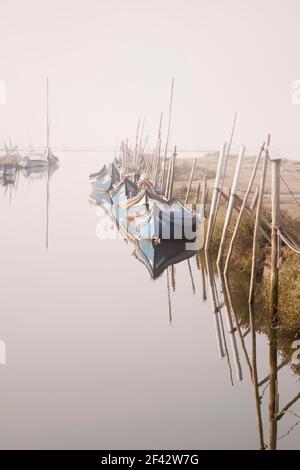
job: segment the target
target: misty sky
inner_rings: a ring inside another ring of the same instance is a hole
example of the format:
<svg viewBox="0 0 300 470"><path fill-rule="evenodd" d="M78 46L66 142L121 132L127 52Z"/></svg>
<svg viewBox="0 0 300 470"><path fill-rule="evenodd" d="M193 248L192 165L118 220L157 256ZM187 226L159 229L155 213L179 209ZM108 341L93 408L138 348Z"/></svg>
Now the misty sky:
<svg viewBox="0 0 300 470"><path fill-rule="evenodd" d="M134 139L137 117L147 116L146 133L150 133L152 145L156 138L160 112L168 110L171 76L175 77L174 116L172 143L183 149L218 148L221 142L229 136L234 111L239 112L235 144L244 143L247 147L256 148L270 130L274 144L282 149L300 148L300 107L291 103L292 82L300 78L299 46L300 42L300 0L247 0L48 0L0 0L1 10L0 20L1 78L7 82L7 103L0 106L0 142L11 136L21 145L32 143L37 145L45 143L45 77L49 75L51 103L52 145L57 146L101 146L114 147L123 138Z"/></svg>

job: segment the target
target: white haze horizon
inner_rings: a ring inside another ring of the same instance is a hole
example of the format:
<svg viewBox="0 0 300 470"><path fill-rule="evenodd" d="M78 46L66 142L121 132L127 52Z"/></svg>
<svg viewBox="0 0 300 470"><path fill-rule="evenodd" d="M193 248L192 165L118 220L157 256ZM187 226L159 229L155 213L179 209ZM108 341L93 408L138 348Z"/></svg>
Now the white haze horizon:
<svg viewBox="0 0 300 470"><path fill-rule="evenodd" d="M242 2L235 0L191 0L187 2L180 0L125 0L68 0L45 2L30 0L26 2L2 0L0 24L1 54L0 80L6 82L6 104L0 104L0 146L10 138L21 147L42 146L46 143L46 77L49 78L51 141L52 147L118 149L121 141L127 138L134 143L137 119L146 117L144 136L149 134L149 150L155 146L160 113L164 112L163 137L166 132L171 80L175 79L171 147L175 146L186 151L218 150L222 142L229 139L234 113L238 115L233 149L243 143L251 154L258 149L269 131L272 136L272 143L283 157L300 160L300 105L292 104L292 85L300 76L300 65L297 59L300 34L298 23L300 4L297 0L291 0L287 3L282 0Z"/></svg>

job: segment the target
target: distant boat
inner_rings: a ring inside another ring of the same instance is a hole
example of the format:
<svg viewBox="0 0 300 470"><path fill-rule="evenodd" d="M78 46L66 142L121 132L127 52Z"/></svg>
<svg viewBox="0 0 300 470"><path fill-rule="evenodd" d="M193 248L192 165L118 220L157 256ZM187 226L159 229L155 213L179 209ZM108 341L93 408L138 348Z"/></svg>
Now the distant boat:
<svg viewBox="0 0 300 470"><path fill-rule="evenodd" d="M16 176L17 172L15 168L11 167L12 168L7 168L4 172L3 179L4 177L4 182L7 184L12 184L15 182L16 178Z"/></svg>
<svg viewBox="0 0 300 470"><path fill-rule="evenodd" d="M36 152L31 148L26 156L18 163L21 168L35 168L33 167L42 168L46 168L52 166L57 167L59 163L59 159L53 153L50 147L50 134L49 111L49 102L48 81L47 77L46 88L46 92L47 112L46 116L47 122L47 141L45 151L40 153Z"/></svg>
<svg viewBox="0 0 300 470"><path fill-rule="evenodd" d="M22 158L18 151L18 147L16 146L12 147L12 143L10 138L8 147L6 143L4 143L5 154L0 156L0 168L2 169L13 168L17 168L22 160Z"/></svg>

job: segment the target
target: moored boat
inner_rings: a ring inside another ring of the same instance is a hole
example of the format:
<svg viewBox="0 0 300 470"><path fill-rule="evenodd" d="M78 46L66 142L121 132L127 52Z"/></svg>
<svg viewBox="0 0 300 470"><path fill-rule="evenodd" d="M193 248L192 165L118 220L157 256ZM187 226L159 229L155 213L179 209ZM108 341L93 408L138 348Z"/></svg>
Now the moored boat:
<svg viewBox="0 0 300 470"><path fill-rule="evenodd" d="M111 190L120 180L120 175L118 170L114 164L112 164L103 175L98 178L97 178L91 183L92 185L93 190L101 191L103 192L107 192Z"/></svg>
<svg viewBox="0 0 300 470"><path fill-rule="evenodd" d="M97 172L93 173L90 174L89 178L90 182L93 182L105 175L108 169L105 163L102 168Z"/></svg>
<svg viewBox="0 0 300 470"><path fill-rule="evenodd" d="M136 229L139 239L160 240L182 240L188 242L195 242L198 219L197 221L197 215L190 210L186 208L177 200L172 200L164 203L156 201L145 215L139 216L136 217Z"/></svg>

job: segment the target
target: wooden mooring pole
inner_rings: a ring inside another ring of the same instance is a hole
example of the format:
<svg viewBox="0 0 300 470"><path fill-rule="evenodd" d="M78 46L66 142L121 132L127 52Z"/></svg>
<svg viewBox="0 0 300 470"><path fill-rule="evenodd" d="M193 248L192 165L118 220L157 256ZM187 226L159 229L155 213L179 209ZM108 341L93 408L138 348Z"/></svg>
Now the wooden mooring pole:
<svg viewBox="0 0 300 470"><path fill-rule="evenodd" d="M163 113L161 113L160 117L158 134L156 150L155 155L155 165L154 182L154 186L156 189L158 179L158 175L160 162L161 144L161 129L162 125Z"/></svg>
<svg viewBox="0 0 300 470"><path fill-rule="evenodd" d="M223 254L224 248L227 232L229 226L236 201L238 185L243 164L244 160L245 151L245 147L241 146L236 167L232 185L230 195L229 201L226 214L220 243L219 248L217 260L217 265L221 266L221 262Z"/></svg>
<svg viewBox="0 0 300 470"><path fill-rule="evenodd" d="M173 102L174 84L174 78L172 78L171 87L171 92L169 108L168 120L167 135L166 139L164 156L163 160L162 169L162 187L164 192L165 190L165 183L166 185L165 177L166 179L165 169L168 151L168 149L170 138L171 123L172 107Z"/></svg>
<svg viewBox="0 0 300 470"><path fill-rule="evenodd" d="M174 180L175 162L177 155L177 148L175 145L173 154L170 162L171 167L170 170L170 174L168 184L168 188L167 197L169 200L172 196L173 192Z"/></svg>
<svg viewBox="0 0 300 470"><path fill-rule="evenodd" d="M213 230L215 215L217 207L220 192L221 188L221 181L224 169L223 166L225 155L226 148L227 144L224 142L220 151L215 181L210 209L206 238L205 251L209 250L210 243Z"/></svg>
<svg viewBox="0 0 300 470"><path fill-rule="evenodd" d="M250 193L252 189L253 185L257 172L258 167L261 157L265 150L265 143L263 143L261 148L256 158L252 172L252 174L248 186L240 211L230 243L227 255L224 272L225 276L227 274L231 257L232 255L235 239L236 239L241 222L246 209L247 204Z"/></svg>
<svg viewBox="0 0 300 470"><path fill-rule="evenodd" d="M136 170L138 161L138 144L139 134L140 122L140 118L139 118L136 131L136 136L135 147L134 154L133 165L133 169Z"/></svg>
<svg viewBox="0 0 300 470"><path fill-rule="evenodd" d="M205 210L207 195L207 178L206 174L204 174L202 182L202 186L201 201L203 213L203 216L205 219L206 215Z"/></svg>
<svg viewBox="0 0 300 470"><path fill-rule="evenodd" d="M188 185L185 200L185 204L189 203L188 202L190 192L193 179L195 168L197 160L195 157L193 160L192 168L191 171Z"/></svg>
<svg viewBox="0 0 300 470"><path fill-rule="evenodd" d="M269 341L269 367L270 371L269 400L269 448L275 451L277 443L277 424L278 402L277 359L277 333L278 313L279 291L279 271L278 234L278 228L280 224L280 177L281 159L271 161L272 173L272 222L271 245L271 267L270 290L270 318Z"/></svg>

